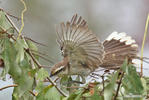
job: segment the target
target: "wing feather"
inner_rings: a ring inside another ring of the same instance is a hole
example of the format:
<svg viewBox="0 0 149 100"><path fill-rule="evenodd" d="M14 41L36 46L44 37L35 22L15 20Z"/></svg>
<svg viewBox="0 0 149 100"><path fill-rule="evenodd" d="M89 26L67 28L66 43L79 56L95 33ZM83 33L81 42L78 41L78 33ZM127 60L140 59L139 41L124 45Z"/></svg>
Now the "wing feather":
<svg viewBox="0 0 149 100"><path fill-rule="evenodd" d="M84 62L89 64L91 66L88 66L89 68L94 69L98 67L102 62L103 57L104 59L104 49L102 44L96 36L96 35L91 32L91 29L90 31L86 22L81 16L79 18L77 14L75 14L72 18L70 22L68 20L66 24L66 25L63 23L61 23L59 28L57 29L57 33L58 37L57 40L59 44L62 49L63 52L64 50L64 55L67 56L75 55L75 57L72 57L73 58L77 57L76 58L75 60L77 60L77 58L82 57L85 58ZM70 58L71 59L71 56Z"/></svg>

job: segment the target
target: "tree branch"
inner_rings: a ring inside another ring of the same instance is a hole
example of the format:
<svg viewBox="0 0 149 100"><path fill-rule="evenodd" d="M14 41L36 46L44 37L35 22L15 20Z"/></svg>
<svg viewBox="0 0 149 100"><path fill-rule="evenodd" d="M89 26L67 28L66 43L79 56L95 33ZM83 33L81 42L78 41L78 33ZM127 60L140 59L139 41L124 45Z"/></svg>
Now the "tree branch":
<svg viewBox="0 0 149 100"><path fill-rule="evenodd" d="M5 9L0 8L0 11L3 11L4 12L11 17L12 17L16 19L17 19L18 22L21 18L15 16L5 11L3 10Z"/></svg>
<svg viewBox="0 0 149 100"><path fill-rule="evenodd" d="M39 62L35 59L33 55L29 49L25 49L25 50L30 56L36 65L40 68L42 67Z"/></svg>
<svg viewBox="0 0 149 100"><path fill-rule="evenodd" d="M16 26L12 21L6 12L5 16L10 23L14 28L19 35L19 30ZM37 44L39 44L43 46L47 46L43 44L35 41L36 40L33 40L27 37L24 37L24 38L29 40ZM23 38L22 35L21 37ZM2 9L2 11L3 11L3 10Z"/></svg>
<svg viewBox="0 0 149 100"><path fill-rule="evenodd" d="M117 88L116 93L113 100L116 100L117 97L119 92L120 86L122 82L122 79L124 75L124 71L123 73L122 71L120 79L118 83L118 87Z"/></svg>
<svg viewBox="0 0 149 100"><path fill-rule="evenodd" d="M65 97L67 97L67 96L62 90L57 87L56 83L53 82L51 78L47 77L47 78L52 85L56 87L55 88L59 91L59 93Z"/></svg>
<svg viewBox="0 0 149 100"><path fill-rule="evenodd" d="M37 96L33 91L29 90L29 91L33 96Z"/></svg>
<svg viewBox="0 0 149 100"><path fill-rule="evenodd" d="M1 91L4 89L6 89L12 87L17 87L19 85L15 84L12 84L14 85L10 85L0 88L0 92Z"/></svg>
<svg viewBox="0 0 149 100"><path fill-rule="evenodd" d="M28 37L24 37L24 38L33 42L40 45L47 47L48 46L42 43L40 43Z"/></svg>
<svg viewBox="0 0 149 100"><path fill-rule="evenodd" d="M44 60L49 62L53 64L54 64L54 62L44 57L39 54L31 52L33 53L31 54L38 56Z"/></svg>
<svg viewBox="0 0 149 100"><path fill-rule="evenodd" d="M5 16L10 23L14 28L19 35L19 30L12 21L6 13Z"/></svg>

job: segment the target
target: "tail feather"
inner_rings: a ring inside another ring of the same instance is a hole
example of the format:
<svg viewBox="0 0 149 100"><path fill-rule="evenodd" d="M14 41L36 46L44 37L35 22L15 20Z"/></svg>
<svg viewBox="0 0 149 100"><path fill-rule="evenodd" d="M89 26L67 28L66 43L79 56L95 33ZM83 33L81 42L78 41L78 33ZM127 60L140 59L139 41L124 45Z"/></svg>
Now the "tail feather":
<svg viewBox="0 0 149 100"><path fill-rule="evenodd" d="M138 50L138 46L135 41L135 40L131 38L132 37L126 35L126 33L121 33L113 32L103 43L104 48L105 52L105 56L103 61L103 65L102 63L101 67L112 69L111 68L113 69L118 68L122 65L123 61L127 58L129 58L129 60L131 60L137 57Z"/></svg>
<svg viewBox="0 0 149 100"><path fill-rule="evenodd" d="M112 44L110 42L109 45L105 45L106 49L105 47L105 51L109 51L109 50L118 48L126 46L125 43L120 43L116 42Z"/></svg>
<svg viewBox="0 0 149 100"><path fill-rule="evenodd" d="M126 43L117 42L119 41L113 39L111 40L110 41L110 42L106 40L107 41L104 41L103 45L107 48L104 50L110 49L116 46L117 48L117 45L124 45Z"/></svg>

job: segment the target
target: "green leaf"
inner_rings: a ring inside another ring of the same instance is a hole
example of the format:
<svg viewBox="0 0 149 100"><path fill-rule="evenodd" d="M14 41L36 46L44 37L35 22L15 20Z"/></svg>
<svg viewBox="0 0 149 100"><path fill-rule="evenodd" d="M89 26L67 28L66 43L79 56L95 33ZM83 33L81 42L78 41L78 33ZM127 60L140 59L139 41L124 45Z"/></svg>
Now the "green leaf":
<svg viewBox="0 0 149 100"><path fill-rule="evenodd" d="M42 81L49 76L48 72L43 68L39 69L39 71L37 73L37 79L41 81Z"/></svg>
<svg viewBox="0 0 149 100"><path fill-rule="evenodd" d="M5 53L7 52L3 51L9 48L5 47L7 46L7 43L8 45L10 41L9 40L6 36L6 34L1 34L4 32L2 31L7 31L7 33L12 33L10 34L14 33L14 30L13 30L11 25L7 19L5 15L5 11L4 13L1 9L0 14L0 39L1 37L0 42L0 47L1 51L0 49L1 58L4 60L5 59L6 60L10 58L8 58L9 56L8 57L7 55L9 55ZM4 64L8 66L5 66L5 67L2 72L1 77L4 81L5 78L5 75L9 72L10 66L9 68L10 64L11 63L7 62ZM6 56L5 58L5 55L7 56L7 58ZM4 38L1 38L2 37Z"/></svg>
<svg viewBox="0 0 149 100"><path fill-rule="evenodd" d="M26 41L28 45L31 50L38 51L38 49L36 45L30 40L25 39L27 40Z"/></svg>
<svg viewBox="0 0 149 100"><path fill-rule="evenodd" d="M45 87L44 83L42 82L44 81L39 81L36 86L35 90L38 92L41 92Z"/></svg>
<svg viewBox="0 0 149 100"><path fill-rule="evenodd" d="M92 96L92 93L91 95L90 91L87 92L82 94L84 95L81 96L86 97L87 97L87 98Z"/></svg>
<svg viewBox="0 0 149 100"><path fill-rule="evenodd" d="M79 81L80 83L81 76L79 75L78 74L75 80L75 81Z"/></svg>
<svg viewBox="0 0 149 100"><path fill-rule="evenodd" d="M77 95L76 96L74 100L80 100L82 96L82 93L81 93Z"/></svg>
<svg viewBox="0 0 149 100"><path fill-rule="evenodd" d="M104 97L100 95L99 96L99 91L97 83L95 87L91 89L91 87L89 91L85 91L87 92L82 94L84 95L81 96L85 97L85 100L104 100Z"/></svg>
<svg viewBox="0 0 149 100"><path fill-rule="evenodd" d="M14 33L14 30L12 28L11 24L9 22L7 19L5 15L5 12L2 11L0 11L0 33L2 31L2 29L6 31L7 30L8 33ZM3 28L1 29L1 28Z"/></svg>
<svg viewBox="0 0 149 100"><path fill-rule="evenodd" d="M16 39L15 48L17 48L16 62L18 63L22 61L24 58L24 53L25 55L24 51L25 53L24 49L29 47L27 46L26 42L22 39L18 39L17 41Z"/></svg>
<svg viewBox="0 0 149 100"><path fill-rule="evenodd" d="M95 86L94 89L94 93L91 97L91 100L103 100L104 98L104 96L99 95L99 91L98 86Z"/></svg>
<svg viewBox="0 0 149 100"><path fill-rule="evenodd" d="M142 83L145 84L146 84L145 87L146 90L149 95L149 77L144 77L142 78L146 81Z"/></svg>
<svg viewBox="0 0 149 100"><path fill-rule="evenodd" d="M11 69L12 68L13 68L13 66L17 66L15 67L14 68L14 69L12 69L13 71L21 75L21 71L18 67L18 65L15 61L16 57L16 51L14 46L7 37L4 42L4 47L2 53L2 59L3 57L5 67L4 68L2 73L3 75L2 76L7 74Z"/></svg>
<svg viewBox="0 0 149 100"><path fill-rule="evenodd" d="M124 72L126 72L126 68L128 64L128 59L125 59L125 60L122 65L121 68L123 71Z"/></svg>
<svg viewBox="0 0 149 100"><path fill-rule="evenodd" d="M36 72L37 74L38 69L31 69L28 73L31 77L35 77Z"/></svg>
<svg viewBox="0 0 149 100"><path fill-rule="evenodd" d="M63 75L63 76L60 81L60 84L65 85L67 84L69 79L68 75Z"/></svg>
<svg viewBox="0 0 149 100"><path fill-rule="evenodd" d="M110 81L106 86L104 90L104 100L112 100L112 98L114 91L116 83L116 82L118 75L119 71L117 71L117 72L113 74L111 80Z"/></svg>
<svg viewBox="0 0 149 100"><path fill-rule="evenodd" d="M136 95L142 94L144 90L140 77L136 71L136 68L132 65L128 65L128 67L126 67L126 76L125 74L124 78L122 82L122 85L125 89L125 93L128 94L135 94L133 95L138 94Z"/></svg>
<svg viewBox="0 0 149 100"><path fill-rule="evenodd" d="M33 54L35 51L35 54L39 53L38 52L38 49L36 45L30 40L26 39L26 43L27 43L29 49L33 51ZM36 55L33 56L38 60L39 60L39 56L37 55Z"/></svg>
<svg viewBox="0 0 149 100"><path fill-rule="evenodd" d="M24 55L24 59L20 62L16 62L16 56L18 52L18 50L16 50L20 48L16 48L15 47L13 42L12 42L7 38L6 37L4 45L4 49L2 53L2 55L4 62L4 66L5 64L4 71L3 69L4 74L10 74L13 79L14 83L18 85L18 87L15 87L13 93L12 98L13 96L13 100L21 100L19 99L26 100L27 100L32 97L31 96L29 92L27 91L32 90L34 80L33 77L30 76L29 71L31 70L31 66L29 62L29 60L26 55ZM22 99L25 98L27 99Z"/></svg>
<svg viewBox="0 0 149 100"><path fill-rule="evenodd" d="M49 76L48 72L43 68L42 68L38 70L36 80L38 81L37 85L35 89L38 93L39 92L45 88L43 81L45 79Z"/></svg>
<svg viewBox="0 0 149 100"><path fill-rule="evenodd" d="M145 79L145 78L142 77L141 80L144 90L144 91L142 95L146 95L143 97L145 98L144 99L146 98L144 97L147 96L148 92L147 94L148 91L147 82Z"/></svg>
<svg viewBox="0 0 149 100"><path fill-rule="evenodd" d="M68 98L68 100L80 100L83 93L84 89L81 89L77 90L77 91L72 93Z"/></svg>
<svg viewBox="0 0 149 100"><path fill-rule="evenodd" d="M99 95L97 92L97 90L92 97L91 95L91 100L104 100L104 97Z"/></svg>
<svg viewBox="0 0 149 100"><path fill-rule="evenodd" d="M54 86L50 85L45 88L37 95L36 99L39 100L60 100L61 96L60 94Z"/></svg>
<svg viewBox="0 0 149 100"><path fill-rule="evenodd" d="M33 96L31 94L30 96L29 90L31 90L32 92L34 84L34 79L29 73L31 66L29 63L29 62L26 57L25 55L25 59L19 64L19 67L21 71L21 75L18 74L17 76L13 75L18 73L15 73L11 72L12 70L11 71L10 69L10 73L16 84L18 84L18 87L15 87L14 90L13 95L16 94L18 94L16 95L20 98L18 99L13 99L16 100L21 100L19 99L27 100Z"/></svg>
<svg viewBox="0 0 149 100"><path fill-rule="evenodd" d="M66 88L62 88L65 87L71 87L73 84L71 76L65 75L64 74L60 81L60 85L63 86L61 88L64 92L68 92L68 90L71 94L71 90L72 90L74 89Z"/></svg>

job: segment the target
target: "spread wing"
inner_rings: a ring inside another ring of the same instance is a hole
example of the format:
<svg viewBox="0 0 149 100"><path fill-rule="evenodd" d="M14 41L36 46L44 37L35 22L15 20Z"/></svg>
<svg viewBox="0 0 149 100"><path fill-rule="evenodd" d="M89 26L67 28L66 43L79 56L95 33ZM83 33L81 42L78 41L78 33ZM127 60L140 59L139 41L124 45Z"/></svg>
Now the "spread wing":
<svg viewBox="0 0 149 100"><path fill-rule="evenodd" d="M57 36L58 34L57 42L59 43L62 53L64 57L67 56L72 60L77 62L81 62L83 64L87 64L89 68L94 69L99 66L102 62L102 60L104 56L104 49L102 44L98 39L95 34L92 33L91 30L88 29L88 26L85 20L83 20L81 16L79 17L78 18L77 14L73 16L70 22L68 20L66 24L65 23L61 23L59 27L57 29Z"/></svg>

